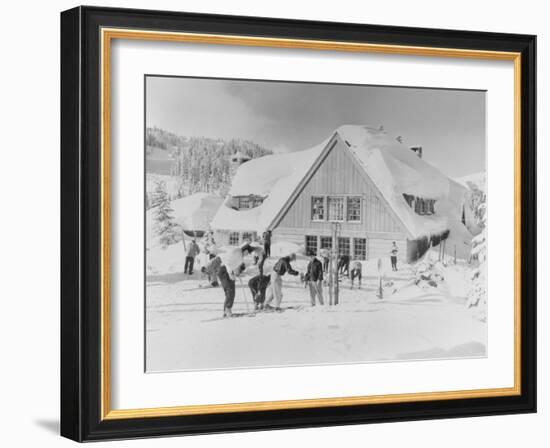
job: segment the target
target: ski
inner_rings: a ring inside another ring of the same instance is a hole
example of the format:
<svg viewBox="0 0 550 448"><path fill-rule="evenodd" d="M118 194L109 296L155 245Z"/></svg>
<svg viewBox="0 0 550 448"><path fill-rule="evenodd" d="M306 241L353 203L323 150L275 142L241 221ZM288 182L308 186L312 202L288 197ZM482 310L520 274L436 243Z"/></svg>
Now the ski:
<svg viewBox="0 0 550 448"><path fill-rule="evenodd" d="M248 317L254 317L256 316L256 312L252 312L248 313L233 313L231 317L222 316L220 317L212 318L201 321L204 323L219 321L224 320L230 320L235 318Z"/></svg>

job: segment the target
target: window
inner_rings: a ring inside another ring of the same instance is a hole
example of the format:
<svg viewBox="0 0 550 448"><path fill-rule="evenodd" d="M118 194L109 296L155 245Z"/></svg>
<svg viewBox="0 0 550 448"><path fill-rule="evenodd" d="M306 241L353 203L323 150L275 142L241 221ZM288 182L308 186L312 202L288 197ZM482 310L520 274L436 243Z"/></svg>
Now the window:
<svg viewBox="0 0 550 448"><path fill-rule="evenodd" d="M339 237L338 240L338 255L350 255L350 238L346 237Z"/></svg>
<svg viewBox="0 0 550 448"><path fill-rule="evenodd" d="M243 232L242 237L243 242L252 242L256 240L256 232Z"/></svg>
<svg viewBox="0 0 550 448"><path fill-rule="evenodd" d="M410 207L414 210L416 214L423 215L431 215L435 213L435 205L436 199L427 199L416 197L412 195L407 194L403 194L403 196Z"/></svg>
<svg viewBox="0 0 550 448"><path fill-rule="evenodd" d="M328 217L329 221L344 221L344 197L334 197L328 196Z"/></svg>
<svg viewBox="0 0 550 448"><path fill-rule="evenodd" d="M305 237L305 244L306 254L308 255L311 253L317 254L317 236L307 235Z"/></svg>
<svg viewBox="0 0 550 448"><path fill-rule="evenodd" d="M361 222L361 197L347 197L347 222Z"/></svg>
<svg viewBox="0 0 550 448"><path fill-rule="evenodd" d="M246 208L251 208L252 204L252 201L247 197L240 197L239 200L239 209Z"/></svg>
<svg viewBox="0 0 550 448"><path fill-rule="evenodd" d="M229 245L238 245L239 243L239 233L237 232L230 232L229 235Z"/></svg>
<svg viewBox="0 0 550 448"><path fill-rule="evenodd" d="M320 248L323 249L332 249L332 237L329 237L323 236L321 237L320 238Z"/></svg>
<svg viewBox="0 0 550 448"><path fill-rule="evenodd" d="M354 257L352 257L356 260L365 260L367 259L366 254L367 254L366 247L366 239L364 238L354 238L353 243Z"/></svg>
<svg viewBox="0 0 550 448"><path fill-rule="evenodd" d="M259 197L254 197L253 202L253 206L256 207L262 204L263 202L263 198Z"/></svg>
<svg viewBox="0 0 550 448"><path fill-rule="evenodd" d="M312 202L311 219L314 221L321 221L325 220L324 203L324 197L320 196L312 196Z"/></svg>

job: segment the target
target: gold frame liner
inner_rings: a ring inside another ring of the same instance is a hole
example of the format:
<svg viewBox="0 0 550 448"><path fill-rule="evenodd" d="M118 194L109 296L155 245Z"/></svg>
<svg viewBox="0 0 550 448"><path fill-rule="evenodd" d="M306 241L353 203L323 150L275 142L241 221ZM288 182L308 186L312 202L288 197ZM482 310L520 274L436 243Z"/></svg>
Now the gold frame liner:
<svg viewBox="0 0 550 448"><path fill-rule="evenodd" d="M132 29L102 28L101 33L101 197L101 280L102 284L101 311L101 420L107 420L152 417L177 416L250 411L295 409L372 404L509 396L521 395L521 327L521 262L521 132L521 53L507 52L362 43L222 35L148 31ZM131 409L111 409L110 328L110 117L110 52L112 39L142 40L207 44L286 48L424 56L514 61L514 69L514 259L514 387L501 388L344 397L200 405Z"/></svg>

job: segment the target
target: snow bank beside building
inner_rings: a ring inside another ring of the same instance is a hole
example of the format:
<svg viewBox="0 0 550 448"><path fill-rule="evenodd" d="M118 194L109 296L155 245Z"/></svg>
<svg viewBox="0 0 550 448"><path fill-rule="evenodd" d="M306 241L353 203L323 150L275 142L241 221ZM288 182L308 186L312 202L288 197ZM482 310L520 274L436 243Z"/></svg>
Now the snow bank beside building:
<svg viewBox="0 0 550 448"><path fill-rule="evenodd" d="M221 197L207 193L197 193L192 195L171 201L170 205L173 210L172 216L174 217L175 222L182 230L191 231L206 231L210 229L210 223L224 201ZM158 235L156 234L154 217L156 206L146 212L146 233L147 247L155 247L158 243Z"/></svg>

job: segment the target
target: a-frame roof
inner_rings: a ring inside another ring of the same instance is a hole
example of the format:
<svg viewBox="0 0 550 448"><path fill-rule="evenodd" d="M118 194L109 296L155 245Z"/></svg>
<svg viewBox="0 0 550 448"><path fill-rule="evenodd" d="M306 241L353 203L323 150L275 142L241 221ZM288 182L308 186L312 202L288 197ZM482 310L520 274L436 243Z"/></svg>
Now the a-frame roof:
<svg viewBox="0 0 550 448"><path fill-rule="evenodd" d="M306 174L297 186L292 194L281 209L274 218L268 228L272 229L278 226L281 221L289 210L296 199L326 159L329 153L334 150L338 145L348 155L365 182L374 190L378 197L382 202L387 210L401 228L401 230L411 238L412 234L384 197L376 185L372 181L365 171L348 149L349 149L349 142L344 141L337 130L326 145Z"/></svg>
<svg viewBox="0 0 550 448"><path fill-rule="evenodd" d="M382 130L363 126L341 126L325 142L309 150L268 156L252 160L241 166L237 172L230 192L232 196L251 194L263 195L267 197L263 204L253 209L242 211L237 211L222 205L213 221L212 227L217 229L254 230L260 231L275 227L333 148L337 145L341 146L349 155L365 180L378 194L387 209L410 237L439 232L447 227L447 214L420 216L414 213L403 197L403 193L423 198L444 201L452 195L457 202L465 189L450 179L430 164L418 157L415 153Z"/></svg>

